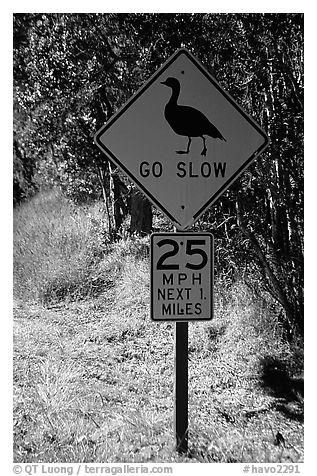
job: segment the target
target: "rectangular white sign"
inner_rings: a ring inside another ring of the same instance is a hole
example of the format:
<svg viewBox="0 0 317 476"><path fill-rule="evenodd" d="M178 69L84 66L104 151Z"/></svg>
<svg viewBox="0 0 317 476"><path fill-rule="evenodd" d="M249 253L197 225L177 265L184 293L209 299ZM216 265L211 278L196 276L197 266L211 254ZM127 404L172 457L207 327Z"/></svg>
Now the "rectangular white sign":
<svg viewBox="0 0 317 476"><path fill-rule="evenodd" d="M151 235L151 318L156 321L177 321L210 320L213 316L213 236L209 233L187 233L155 233Z"/></svg>

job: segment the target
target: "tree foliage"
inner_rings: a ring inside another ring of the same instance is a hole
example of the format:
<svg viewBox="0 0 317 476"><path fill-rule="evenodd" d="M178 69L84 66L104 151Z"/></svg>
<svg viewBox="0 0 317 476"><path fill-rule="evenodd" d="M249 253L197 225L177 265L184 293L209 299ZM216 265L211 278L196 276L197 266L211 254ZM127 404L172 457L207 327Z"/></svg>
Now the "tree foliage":
<svg viewBox="0 0 317 476"><path fill-rule="evenodd" d="M202 218L196 226L214 230L217 240L217 261L222 273L232 276L243 269L260 272L267 289L284 308L283 325L291 332L294 327L303 328L303 14L15 14L14 19L14 96L15 118L14 133L15 195L16 203L27 197L37 188L58 182L72 198L83 200L103 196L112 227L119 226L129 210L136 214L131 223L146 223L146 232L150 230L151 210L145 202L147 220L139 213L143 203L123 175L104 159L93 143L93 134L162 64L179 46L188 48L243 108L266 130L270 138L270 146Z"/></svg>

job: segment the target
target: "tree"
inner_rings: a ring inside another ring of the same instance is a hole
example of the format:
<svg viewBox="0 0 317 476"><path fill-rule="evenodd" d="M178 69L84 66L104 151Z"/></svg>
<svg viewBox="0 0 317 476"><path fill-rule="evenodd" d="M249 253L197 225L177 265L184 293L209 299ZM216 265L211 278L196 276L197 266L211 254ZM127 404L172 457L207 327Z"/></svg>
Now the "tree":
<svg viewBox="0 0 317 476"><path fill-rule="evenodd" d="M125 51L119 57L116 52L128 35L124 35L123 24L109 16L85 15L42 14L40 15L16 15L15 30L16 41L15 60L15 87L17 108L27 116L27 132L28 144L25 155L33 157L33 167L36 171L37 186L50 183L59 183L67 194L78 200L86 200L90 197L94 198L102 193L109 215L110 232L118 229L126 213L122 191L126 194L125 180L116 169L101 154L93 144L93 136L96 131L126 99L126 88L121 79L125 58ZM21 130L17 135L17 148L21 151L24 146ZM22 35L23 41L18 40Z"/></svg>
<svg viewBox="0 0 317 476"><path fill-rule="evenodd" d="M230 189L213 208L214 223L222 223L223 231L220 235L226 242L231 241L236 254L225 253L229 266L239 268L247 263L261 272L264 283L268 290L283 307L284 313L281 317L283 325L289 335L293 334L295 328L303 332L303 15L248 14L222 17L218 26L221 30L216 37L210 38L211 48L222 55L222 67L217 68L218 79L230 93L268 133L270 140L270 147L243 175ZM214 43L220 37L223 45ZM205 219L211 220L208 212Z"/></svg>
<svg viewBox="0 0 317 476"><path fill-rule="evenodd" d="M217 250L221 271L231 277L246 270L261 274L265 286L283 308L282 324L290 334L294 328L303 329L303 14L16 14L15 19L15 84L16 112L15 137L17 190L29 183L32 190L36 184L59 182L75 199L102 196L108 211L109 228L116 231L130 210L132 231L149 231L151 227L151 208L117 169L101 155L92 142L94 133L168 58L178 47L187 47L245 110L267 131L270 138L270 146L204 216L198 225L215 231L218 245ZM20 192L20 198L28 194Z"/></svg>

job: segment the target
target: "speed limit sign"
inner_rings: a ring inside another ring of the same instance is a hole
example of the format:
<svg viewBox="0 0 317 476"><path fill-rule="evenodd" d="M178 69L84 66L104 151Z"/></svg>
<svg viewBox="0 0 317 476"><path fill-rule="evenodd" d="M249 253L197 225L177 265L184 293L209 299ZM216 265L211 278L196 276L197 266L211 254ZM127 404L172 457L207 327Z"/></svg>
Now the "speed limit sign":
<svg viewBox="0 0 317 476"><path fill-rule="evenodd" d="M151 318L156 321L187 321L210 320L213 316L213 236L209 233L187 233L155 233L151 235Z"/></svg>

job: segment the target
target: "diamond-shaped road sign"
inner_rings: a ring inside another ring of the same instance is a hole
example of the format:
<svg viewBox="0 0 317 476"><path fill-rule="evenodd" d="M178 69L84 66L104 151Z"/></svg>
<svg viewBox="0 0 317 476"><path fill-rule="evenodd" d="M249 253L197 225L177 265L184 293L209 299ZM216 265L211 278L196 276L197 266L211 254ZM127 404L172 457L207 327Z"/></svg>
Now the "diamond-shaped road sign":
<svg viewBox="0 0 317 476"><path fill-rule="evenodd" d="M200 63L186 49L179 49L106 124L96 133L95 142L108 157L123 170L145 195L181 230L185 230L195 222L200 216L229 186L245 169L250 163L268 145L268 138L254 120L242 110L238 104L222 88Z"/></svg>

